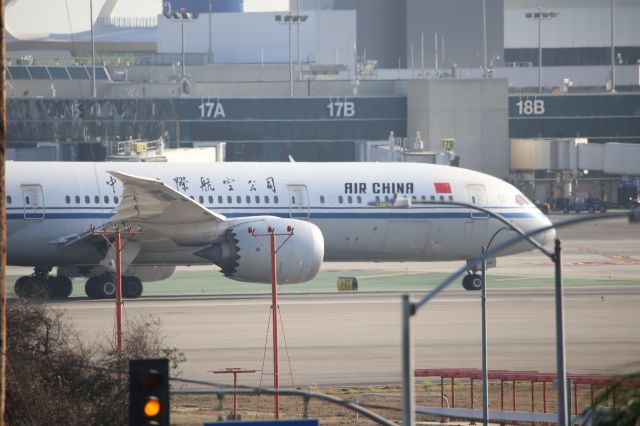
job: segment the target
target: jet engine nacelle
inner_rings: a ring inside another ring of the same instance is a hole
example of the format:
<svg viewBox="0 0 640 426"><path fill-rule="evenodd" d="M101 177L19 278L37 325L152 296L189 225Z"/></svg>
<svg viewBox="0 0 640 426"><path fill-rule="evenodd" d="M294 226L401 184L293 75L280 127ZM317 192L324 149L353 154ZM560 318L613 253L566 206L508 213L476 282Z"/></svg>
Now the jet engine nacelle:
<svg viewBox="0 0 640 426"><path fill-rule="evenodd" d="M269 234L268 229L272 228L276 234L286 233L288 227L293 228L293 236L277 251L277 269L278 283L285 284L302 283L314 278L322 264L324 253L324 238L319 228L315 225L305 221L266 216L237 219L237 223L228 228L222 240L194 254L209 259L220 267L223 274L232 279L246 282L271 283L270 236L256 236L260 234ZM278 235L276 241L276 248L281 246L287 236ZM250 231L252 228L254 236Z"/></svg>

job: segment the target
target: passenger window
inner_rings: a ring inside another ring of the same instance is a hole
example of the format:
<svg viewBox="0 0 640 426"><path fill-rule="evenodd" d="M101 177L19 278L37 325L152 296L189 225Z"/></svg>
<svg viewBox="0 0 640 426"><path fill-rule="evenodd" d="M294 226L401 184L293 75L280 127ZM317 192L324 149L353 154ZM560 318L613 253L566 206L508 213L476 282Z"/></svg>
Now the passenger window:
<svg viewBox="0 0 640 426"><path fill-rule="evenodd" d="M472 203L475 204L476 203L476 199L475 196L472 196Z"/></svg>
<svg viewBox="0 0 640 426"><path fill-rule="evenodd" d="M453 201L453 196L449 195L448 198L449 201Z"/></svg>
<svg viewBox="0 0 640 426"><path fill-rule="evenodd" d="M269 204L269 196L265 196L264 199L265 204Z"/></svg>
<svg viewBox="0 0 640 426"><path fill-rule="evenodd" d="M221 204L223 203L223 198L220 194L218 197L218 203Z"/></svg>
<svg viewBox="0 0 640 426"><path fill-rule="evenodd" d="M257 194L255 197L255 203L258 204L260 203L260 198Z"/></svg>
<svg viewBox="0 0 640 426"><path fill-rule="evenodd" d="M231 196L227 196L227 202L228 204L232 204L232 198Z"/></svg>
<svg viewBox="0 0 640 426"><path fill-rule="evenodd" d="M422 195L424 196L421 196L421 200L424 201L426 201L426 196Z"/></svg>
<svg viewBox="0 0 640 426"><path fill-rule="evenodd" d="M75 203L78 204L80 203L80 196L76 195L75 198Z"/></svg>
<svg viewBox="0 0 640 426"><path fill-rule="evenodd" d="M380 203L380 196L376 196L375 198L375 202L378 203Z"/></svg>
<svg viewBox="0 0 640 426"><path fill-rule="evenodd" d="M241 204L242 200L241 196L238 195L236 198L237 203L240 204Z"/></svg>
<svg viewBox="0 0 640 426"><path fill-rule="evenodd" d="M389 196L385 196L385 203L390 203L391 200Z"/></svg>
<svg viewBox="0 0 640 426"><path fill-rule="evenodd" d="M117 204L119 203L119 198L118 196L114 196L114 203Z"/></svg>
<svg viewBox="0 0 640 426"><path fill-rule="evenodd" d="M444 201L444 196L440 195L442 196L439 196L439 200L442 201Z"/></svg>
<svg viewBox="0 0 640 426"><path fill-rule="evenodd" d="M362 197L358 195L357 198L357 203L360 204L362 203Z"/></svg>
<svg viewBox="0 0 640 426"><path fill-rule="evenodd" d="M251 203L251 198L248 194L246 197L246 203L249 204Z"/></svg>
<svg viewBox="0 0 640 426"><path fill-rule="evenodd" d="M199 203L202 204L204 203L204 198L201 194L198 198L199 199Z"/></svg>
<svg viewBox="0 0 640 426"><path fill-rule="evenodd" d="M25 204L28 205L30 204L30 200L29 196L26 196L25 199Z"/></svg>
<svg viewBox="0 0 640 426"><path fill-rule="evenodd" d="M85 202L86 204L90 204L90 196L86 195L85 198Z"/></svg>
<svg viewBox="0 0 640 426"><path fill-rule="evenodd" d="M66 204L70 204L71 200L70 196L68 194L66 197L65 195L65 200Z"/></svg>
<svg viewBox="0 0 640 426"><path fill-rule="evenodd" d="M104 203L107 204L109 203L109 197L105 195L103 199L104 199Z"/></svg>
<svg viewBox="0 0 640 426"><path fill-rule="evenodd" d="M195 201L195 199L193 195L191 195L188 197Z"/></svg>
<svg viewBox="0 0 640 426"><path fill-rule="evenodd" d="M12 198L11 196L7 196L7 204L11 204L12 202Z"/></svg>
<svg viewBox="0 0 640 426"><path fill-rule="evenodd" d="M433 196L430 196L430 200L433 201L437 200L436 199L435 196L431 195Z"/></svg>
<svg viewBox="0 0 640 426"><path fill-rule="evenodd" d="M279 203L279 199L277 195L275 195L273 200L275 204L278 204Z"/></svg>
<svg viewBox="0 0 640 426"><path fill-rule="evenodd" d="M211 204L213 204L214 200L213 196L209 195L208 198L208 202Z"/></svg>
<svg viewBox="0 0 640 426"><path fill-rule="evenodd" d="M341 194L338 198L339 204L343 204L343 197Z"/></svg>
<svg viewBox="0 0 640 426"><path fill-rule="evenodd" d="M98 195L95 195L94 198L95 204L99 204L100 203L100 199Z"/></svg>
<svg viewBox="0 0 640 426"><path fill-rule="evenodd" d="M323 204L325 203L325 198L322 194L320 197L320 203Z"/></svg>
<svg viewBox="0 0 640 426"><path fill-rule="evenodd" d="M291 204L294 205L296 204L295 200L295 196L291 196Z"/></svg>
<svg viewBox="0 0 640 426"><path fill-rule="evenodd" d="M351 195L350 194L347 198L348 203L351 204L352 204L352 202L353 200Z"/></svg>

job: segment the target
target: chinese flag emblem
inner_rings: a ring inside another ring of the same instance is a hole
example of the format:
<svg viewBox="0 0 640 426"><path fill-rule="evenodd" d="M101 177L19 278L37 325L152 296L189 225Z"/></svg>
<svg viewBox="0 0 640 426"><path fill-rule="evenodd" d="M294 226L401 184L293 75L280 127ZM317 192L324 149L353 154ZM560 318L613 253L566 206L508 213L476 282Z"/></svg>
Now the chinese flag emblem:
<svg viewBox="0 0 640 426"><path fill-rule="evenodd" d="M438 182L434 183L436 193L452 193L450 183L446 182Z"/></svg>

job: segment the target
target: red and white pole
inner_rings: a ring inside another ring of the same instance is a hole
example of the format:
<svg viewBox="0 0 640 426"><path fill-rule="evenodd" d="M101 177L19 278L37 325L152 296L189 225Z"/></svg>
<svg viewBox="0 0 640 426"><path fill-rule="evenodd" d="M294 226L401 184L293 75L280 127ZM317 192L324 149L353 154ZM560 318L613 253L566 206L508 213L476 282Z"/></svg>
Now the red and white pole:
<svg viewBox="0 0 640 426"><path fill-rule="evenodd" d="M122 353L122 320L121 316L122 312L122 293L121 248L121 232L115 232L115 252L116 274L116 344L118 353L118 357L120 357Z"/></svg>
<svg viewBox="0 0 640 426"><path fill-rule="evenodd" d="M272 294L273 333L273 351L274 373L274 389L279 390L279 363L278 352L278 326L277 322L278 316L277 279L277 259L276 236L272 228L269 228L270 236L271 268ZM279 420L279 394L274 394L274 408L275 418Z"/></svg>
<svg viewBox="0 0 640 426"><path fill-rule="evenodd" d="M274 384L273 389L279 390L279 373L278 340L278 316L279 310L277 294L277 252L293 235L294 227L288 226L285 233L276 233L274 227L268 226L266 234L256 234L253 227L248 227L248 232L254 237L266 248L266 246L260 241L259 237L270 237L270 245L269 249L271 256L271 273L272 295L272 302L271 309L273 317L273 351L274 373ZM279 420L279 394L274 394L274 406L275 418ZM278 235L287 237L278 248L276 239Z"/></svg>

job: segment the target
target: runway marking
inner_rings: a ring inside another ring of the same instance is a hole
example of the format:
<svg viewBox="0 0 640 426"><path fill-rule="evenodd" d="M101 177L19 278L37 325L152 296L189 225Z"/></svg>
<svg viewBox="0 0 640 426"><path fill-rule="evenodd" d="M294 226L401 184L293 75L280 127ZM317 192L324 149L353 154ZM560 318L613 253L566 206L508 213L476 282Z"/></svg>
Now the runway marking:
<svg viewBox="0 0 640 426"><path fill-rule="evenodd" d="M401 276L418 275L427 275L432 273L430 272L403 272L401 273L394 273L384 274L374 275L356 276L355 278L359 280L382 278Z"/></svg>
<svg viewBox="0 0 640 426"><path fill-rule="evenodd" d="M529 276L525 277L512 277L494 278L490 278L490 281L500 282L519 281L535 280L546 279L550 279L553 277L545 276Z"/></svg>
<svg viewBox="0 0 640 426"><path fill-rule="evenodd" d="M603 251L589 247L577 247L578 250L583 252L595 254L610 258L610 259L617 260L626 264L639 264L640 262L623 255L616 254Z"/></svg>

